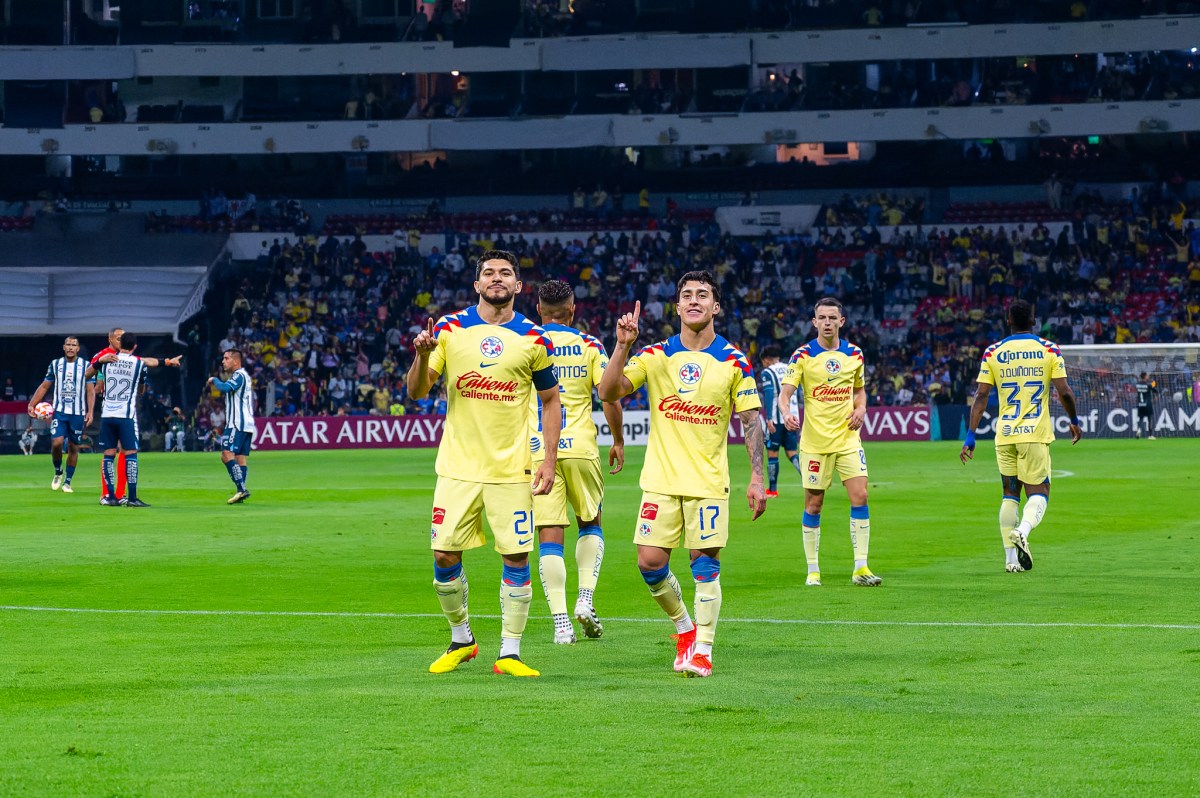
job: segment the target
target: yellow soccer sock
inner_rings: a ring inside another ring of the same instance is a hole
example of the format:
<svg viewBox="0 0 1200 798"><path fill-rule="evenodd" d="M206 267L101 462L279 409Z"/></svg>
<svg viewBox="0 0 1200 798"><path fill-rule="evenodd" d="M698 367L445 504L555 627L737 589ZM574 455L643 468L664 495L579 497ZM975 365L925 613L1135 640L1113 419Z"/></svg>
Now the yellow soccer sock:
<svg viewBox="0 0 1200 798"><path fill-rule="evenodd" d="M565 615L567 611L566 606L566 570L562 543L541 543L539 547L539 573L545 595L552 615Z"/></svg>
<svg viewBox="0 0 1200 798"><path fill-rule="evenodd" d="M642 575L650 590L651 594L675 624L678 632L684 632L691 631L694 627L685 605L682 600L681 587L668 565L654 571L643 571Z"/></svg>
<svg viewBox="0 0 1200 798"><path fill-rule="evenodd" d="M529 565L516 567L505 564L503 568L500 597L502 636L502 657L504 653L505 640L510 640L519 643L527 623L533 590L531 586Z"/></svg>
<svg viewBox="0 0 1200 798"><path fill-rule="evenodd" d="M1019 519L1019 498L1005 496L1002 500L999 513L999 523L1002 540L1005 549L1015 549L1009 538L1009 533L1017 526Z"/></svg>
<svg viewBox="0 0 1200 798"><path fill-rule="evenodd" d="M473 639L469 625L468 602L469 591L467 579L460 563L448 568L435 567L435 578L433 583L443 612L452 628L454 642L461 643L469 642Z"/></svg>
<svg viewBox="0 0 1200 798"><path fill-rule="evenodd" d="M857 506L852 506L850 510L850 533L854 555L856 568L866 567L868 558L870 535L869 505Z"/></svg>
<svg viewBox="0 0 1200 798"><path fill-rule="evenodd" d="M709 655L715 638L715 631L720 611L722 594L720 580L720 563L715 559L702 554L691 563L695 586L696 652Z"/></svg>
<svg viewBox="0 0 1200 798"><path fill-rule="evenodd" d="M591 597L596 587L604 555L605 546L601 527L596 524L580 528L576 548L576 562L578 570L578 585L581 596L586 596L590 606Z"/></svg>
<svg viewBox="0 0 1200 798"><path fill-rule="evenodd" d="M820 514L810 514L804 511L802 522L802 536L809 572L819 572Z"/></svg>

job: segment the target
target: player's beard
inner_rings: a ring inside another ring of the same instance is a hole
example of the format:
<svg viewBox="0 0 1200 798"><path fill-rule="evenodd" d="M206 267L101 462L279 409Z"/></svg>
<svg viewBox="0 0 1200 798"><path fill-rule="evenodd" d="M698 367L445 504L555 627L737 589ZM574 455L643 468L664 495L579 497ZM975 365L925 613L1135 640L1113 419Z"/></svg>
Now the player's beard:
<svg viewBox="0 0 1200 798"><path fill-rule="evenodd" d="M484 301L496 307L504 307L511 303L514 297L514 293L508 290L507 286L494 286L500 289L502 293L498 296L490 295L489 292L492 288L485 289L481 296Z"/></svg>

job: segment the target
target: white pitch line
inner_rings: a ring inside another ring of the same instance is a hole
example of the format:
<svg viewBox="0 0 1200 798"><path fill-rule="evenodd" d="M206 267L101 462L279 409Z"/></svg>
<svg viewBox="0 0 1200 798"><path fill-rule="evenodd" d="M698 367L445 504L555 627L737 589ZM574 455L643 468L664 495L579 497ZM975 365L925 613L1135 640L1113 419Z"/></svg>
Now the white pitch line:
<svg viewBox="0 0 1200 798"><path fill-rule="evenodd" d="M1200 624L1128 623L1052 622L926 621L848 620L752 618L722 618L721 623L780 625L856 626L924 627L961 628L1064 628L1134 630L1138 629L1200 631ZM291 617L387 619L391 620L443 618L442 613L397 613L375 612L218 610L117 609L95 608L70 608L10 605L0 605L0 611L15 612L179 616ZM621 623L666 623L663 618L635 618L613 617L603 620ZM472 614L473 618L500 619L498 614Z"/></svg>

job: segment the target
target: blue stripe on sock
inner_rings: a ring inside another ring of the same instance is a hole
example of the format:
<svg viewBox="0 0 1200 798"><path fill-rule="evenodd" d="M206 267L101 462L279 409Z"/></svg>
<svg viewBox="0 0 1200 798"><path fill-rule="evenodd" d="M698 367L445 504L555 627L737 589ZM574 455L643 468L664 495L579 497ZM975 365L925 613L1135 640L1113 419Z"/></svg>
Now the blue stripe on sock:
<svg viewBox="0 0 1200 798"><path fill-rule="evenodd" d="M720 573L720 565L719 561L706 555L701 555L691 562L691 567L692 573L695 580L701 582L709 582L718 578Z"/></svg>
<svg viewBox="0 0 1200 798"><path fill-rule="evenodd" d="M539 556L555 556L564 557L564 545L560 543L547 542L539 544Z"/></svg>
<svg viewBox="0 0 1200 798"><path fill-rule="evenodd" d="M527 564L521 567L510 566L506 564L502 570L502 582L507 585L514 586L524 586L529 585L531 581L530 574L530 566Z"/></svg>
<svg viewBox="0 0 1200 798"><path fill-rule="evenodd" d="M597 525L588 525L590 526L580 527L577 537L582 538L589 535L593 535L603 539L603 534L601 526Z"/></svg>
<svg viewBox="0 0 1200 798"><path fill-rule="evenodd" d="M1019 502L1019 496L1015 496L1004 494L1001 500L1008 500L1012 501Z"/></svg>
<svg viewBox="0 0 1200 798"><path fill-rule="evenodd" d="M656 585L665 580L670 572L669 564L659 569L651 571L641 571L641 574L646 584L652 586Z"/></svg>
<svg viewBox="0 0 1200 798"><path fill-rule="evenodd" d="M811 514L807 512L804 512L802 518L802 525L808 527L820 527L820 514Z"/></svg>
<svg viewBox="0 0 1200 798"><path fill-rule="evenodd" d="M444 583L449 582L461 576L463 571L463 567L461 561L453 566L445 568L435 565L435 580Z"/></svg>
<svg viewBox="0 0 1200 798"><path fill-rule="evenodd" d="M852 506L850 510L850 516L852 519L863 520L869 520L869 514L868 505L863 505L858 507Z"/></svg>

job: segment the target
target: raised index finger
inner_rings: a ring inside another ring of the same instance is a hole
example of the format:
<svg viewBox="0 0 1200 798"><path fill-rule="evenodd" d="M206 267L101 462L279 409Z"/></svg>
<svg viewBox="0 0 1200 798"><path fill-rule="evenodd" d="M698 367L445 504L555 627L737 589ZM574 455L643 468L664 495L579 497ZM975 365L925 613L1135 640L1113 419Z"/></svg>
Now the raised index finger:
<svg viewBox="0 0 1200 798"><path fill-rule="evenodd" d="M633 312L633 317L636 321L640 316L640 300L635 301L635 308Z"/></svg>
<svg viewBox="0 0 1200 798"><path fill-rule="evenodd" d="M431 336L434 334L434 320L430 317L427 321L427 325L426 330Z"/></svg>

